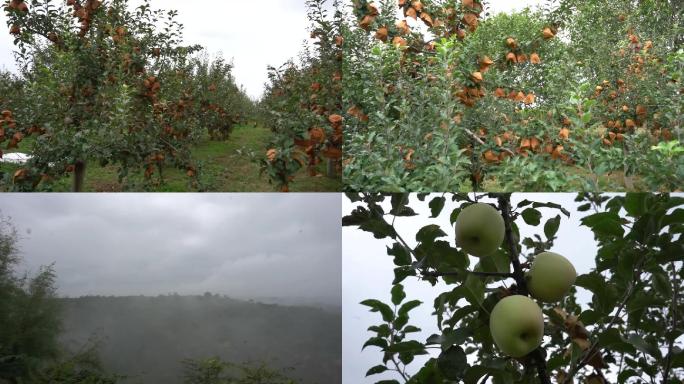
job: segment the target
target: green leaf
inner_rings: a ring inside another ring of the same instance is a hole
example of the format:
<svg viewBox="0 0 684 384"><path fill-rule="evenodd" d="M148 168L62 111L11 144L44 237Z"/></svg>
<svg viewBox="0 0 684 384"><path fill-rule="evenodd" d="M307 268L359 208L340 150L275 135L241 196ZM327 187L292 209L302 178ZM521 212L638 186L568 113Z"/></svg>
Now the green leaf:
<svg viewBox="0 0 684 384"><path fill-rule="evenodd" d="M450 215L450 222L453 228L458 216L462 210L462 208L460 207L455 209L454 209Z"/></svg>
<svg viewBox="0 0 684 384"><path fill-rule="evenodd" d="M598 335L598 340L599 346L606 348L611 348L613 345L623 343L624 340L620 332L617 328L609 328Z"/></svg>
<svg viewBox="0 0 684 384"><path fill-rule="evenodd" d="M625 198L624 203L624 207L628 214L633 217L637 217L643 215L646 211L646 200L647 194L641 193L628 193Z"/></svg>
<svg viewBox="0 0 684 384"><path fill-rule="evenodd" d="M361 207L357 207L350 215L343 218L342 223L343 226L358 226L361 230L372 233L376 239L381 239L388 237L395 238L396 234L394 228L385 221L381 214L369 211L368 209Z"/></svg>
<svg viewBox="0 0 684 384"><path fill-rule="evenodd" d="M486 272L505 273L509 273L511 269L510 260L507 253L500 250L484 258L481 258L479 263L474 269L475 272Z"/></svg>
<svg viewBox="0 0 684 384"><path fill-rule="evenodd" d="M377 333L378 337L389 337L391 334L391 330L388 324L381 324L383 325L376 326L372 326L368 328L368 331L376 332Z"/></svg>
<svg viewBox="0 0 684 384"><path fill-rule="evenodd" d="M451 330L446 330L443 334L441 338L441 343L442 347L448 347L465 343L468 338L472 336L472 332L467 328L459 328Z"/></svg>
<svg viewBox="0 0 684 384"><path fill-rule="evenodd" d="M547 239L551 239L554 238L559 228L561 220L561 216L559 215L554 218L548 220L545 225L544 230Z"/></svg>
<svg viewBox="0 0 684 384"><path fill-rule="evenodd" d="M435 359L430 359L406 384L438 384L444 383L445 379L441 374L441 372L437 366Z"/></svg>
<svg viewBox="0 0 684 384"><path fill-rule="evenodd" d="M671 297L673 292L673 288L669 278L667 276L663 271L659 271L652 274L653 286L659 293L663 297Z"/></svg>
<svg viewBox="0 0 684 384"><path fill-rule="evenodd" d="M671 214L667 214L663 219L661 225L662 223L662 227L666 227L675 224L683 225L681 224L684 223L684 209L675 209Z"/></svg>
<svg viewBox="0 0 684 384"><path fill-rule="evenodd" d="M366 347L373 346L379 347L384 350L388 347L388 343L386 339L378 337L375 337L368 339L364 344L362 348L363 351Z"/></svg>
<svg viewBox="0 0 684 384"><path fill-rule="evenodd" d="M454 346L441 353L437 361L438 368L447 379L456 381L462 379L468 366L467 357L463 349L458 346Z"/></svg>
<svg viewBox="0 0 684 384"><path fill-rule="evenodd" d="M601 320L602 315L593 310L586 310L581 313L579 319L583 324L588 325L595 324L600 318Z"/></svg>
<svg viewBox="0 0 684 384"><path fill-rule="evenodd" d="M401 384L396 380L384 380L374 383L377 384Z"/></svg>
<svg viewBox="0 0 684 384"><path fill-rule="evenodd" d="M606 285L605 280L602 276L595 272L591 272L591 273L578 276L576 280L575 285L586 289L590 291L595 294L602 292L606 289Z"/></svg>
<svg viewBox="0 0 684 384"><path fill-rule="evenodd" d="M418 250L423 254L427 254L430 266L438 267L443 264L460 269L464 269L468 267L470 261L466 254L451 246L449 242L441 240L439 240L432 243L421 243Z"/></svg>
<svg viewBox="0 0 684 384"><path fill-rule="evenodd" d="M438 225L429 225L420 229L416 235L416 241L423 243L432 243L438 238L448 236Z"/></svg>
<svg viewBox="0 0 684 384"><path fill-rule="evenodd" d="M408 325L402 331L402 332L407 333L412 333L421 332L422 330L416 326Z"/></svg>
<svg viewBox="0 0 684 384"><path fill-rule="evenodd" d="M398 329L399 330L403 328L404 326L408 324L409 319L408 315L398 315L394 321L393 324L394 329Z"/></svg>
<svg viewBox="0 0 684 384"><path fill-rule="evenodd" d="M422 304L422 302L418 300L415 300L404 303L399 309L398 312L399 315L406 315L412 310L418 307Z"/></svg>
<svg viewBox="0 0 684 384"><path fill-rule="evenodd" d="M535 226L539 225L541 221L542 214L538 210L531 208L527 208L522 212L522 216L524 220L528 225Z"/></svg>
<svg viewBox="0 0 684 384"><path fill-rule="evenodd" d="M410 341L402 342L394 344L388 347L386 351L393 353L397 353L408 352L416 354L421 354L425 352L425 348L423 344L417 341L412 340Z"/></svg>
<svg viewBox="0 0 684 384"><path fill-rule="evenodd" d="M413 209L407 206L409 200L410 194L404 193L406 194L393 194L391 200L392 209L390 212L391 215L402 217L416 216L417 214Z"/></svg>
<svg viewBox="0 0 684 384"><path fill-rule="evenodd" d="M402 267L394 268L394 272L395 278L392 283L394 285L398 284L404 281L407 277L412 276L416 276L416 272L414 268L406 266Z"/></svg>
<svg viewBox="0 0 684 384"><path fill-rule="evenodd" d="M653 345L649 343L640 336L636 334L632 334L627 338L627 342L633 345L634 347L643 352L650 355L658 360L660 360L662 357L661 353L657 345Z"/></svg>
<svg viewBox="0 0 684 384"><path fill-rule="evenodd" d="M622 220L616 212L604 212L585 217L582 220L582 224L592 229L593 232L597 235L607 235L621 237L624 235L624 229L622 226Z"/></svg>
<svg viewBox="0 0 684 384"><path fill-rule="evenodd" d="M392 302L394 305L398 305L406 298L406 294L404 290L404 287L400 284L396 284L398 285L394 285L391 291L391 298Z"/></svg>
<svg viewBox="0 0 684 384"><path fill-rule="evenodd" d="M429 206L431 210L432 218L437 218L440 214L442 211L444 207L446 202L446 198L444 197L435 197L429 204Z"/></svg>
<svg viewBox="0 0 684 384"><path fill-rule="evenodd" d="M534 208L549 208L556 209L563 213L566 217L570 218L570 212L559 204L549 202L545 203L536 202L532 204L533 209Z"/></svg>
<svg viewBox="0 0 684 384"><path fill-rule="evenodd" d="M672 368L684 368L684 351L680 350L680 351L673 354L672 364Z"/></svg>
<svg viewBox="0 0 684 384"><path fill-rule="evenodd" d="M382 365L377 365L368 370L366 374L366 377L373 375L382 373L387 371L388 369L386 366Z"/></svg>
<svg viewBox="0 0 684 384"><path fill-rule="evenodd" d="M466 278L466 282L462 286L464 289L464 296L468 302L476 306L480 306L484 300L485 285L483 281L478 277L470 275Z"/></svg>
<svg viewBox="0 0 684 384"><path fill-rule="evenodd" d="M378 300L374 300L366 300L360 303L362 305L367 306L371 308L371 312L380 312L384 321L386 322L390 322L394 320L394 311L387 305Z"/></svg>
<svg viewBox="0 0 684 384"><path fill-rule="evenodd" d="M408 249L402 244L397 242L398 243L394 243L392 248L387 247L387 254L394 257L394 264L397 266L405 266L410 265L412 260L411 255Z"/></svg>
<svg viewBox="0 0 684 384"><path fill-rule="evenodd" d="M628 378L637 376L637 377L641 376L639 373L634 370L630 369L625 369L627 370L624 370L618 374L618 383L622 384L627 382Z"/></svg>
<svg viewBox="0 0 684 384"><path fill-rule="evenodd" d="M487 374L490 374L497 371L485 366L478 365L467 368L463 382L466 384L477 384L481 378Z"/></svg>

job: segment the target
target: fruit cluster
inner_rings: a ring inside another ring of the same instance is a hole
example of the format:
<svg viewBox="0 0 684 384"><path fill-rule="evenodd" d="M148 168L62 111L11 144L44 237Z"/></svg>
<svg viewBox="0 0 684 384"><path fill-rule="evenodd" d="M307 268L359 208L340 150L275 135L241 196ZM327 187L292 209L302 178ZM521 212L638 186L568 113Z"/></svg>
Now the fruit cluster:
<svg viewBox="0 0 684 384"><path fill-rule="evenodd" d="M530 268L525 275L524 285L531 297L514 292L500 300L490 314L490 332L495 343L503 353L515 358L521 358L529 354L540 346L544 335L544 318L541 308L533 299L546 303L554 303L563 299L575 282L577 274L573 265L564 256L551 252L543 252L535 256ZM504 219L492 205L477 203L464 208L458 215L455 223L456 245L470 255L481 258L489 256L498 251L504 241L506 234L506 225ZM525 287L518 287L521 293L525 293Z"/></svg>
<svg viewBox="0 0 684 384"><path fill-rule="evenodd" d="M639 82L647 81L645 73L647 64L659 64L659 59L650 53L653 49L653 42L649 40L642 42L634 32L630 31L627 36L628 42L628 48L618 50L614 55L621 60L627 58L631 61L624 74L624 78L618 78L612 81L604 80L595 87L592 97L606 106L607 113L604 117L604 125L606 132L602 139L602 144L609 147L624 141L625 135L631 134L641 127L646 127L647 123L653 121L650 127L651 133L655 140L661 139L667 141L672 140L674 136L669 128L661 126L660 119L662 115L655 110L658 108L649 108L649 98L640 96L638 92Z"/></svg>
<svg viewBox="0 0 684 384"><path fill-rule="evenodd" d="M158 95L161 89L161 84L156 76L150 76L143 81L144 92L142 96L149 98L152 103L157 103L158 99Z"/></svg>
<svg viewBox="0 0 684 384"><path fill-rule="evenodd" d="M12 111L8 110L3 110L0 115L0 142L5 141L8 137L6 136L8 132L6 131L12 131L14 132L9 139L7 146L7 149L12 149L17 148L19 143L23 140L24 134L17 130L17 124L13 117ZM2 152L0 150L0 157L2 156Z"/></svg>
<svg viewBox="0 0 684 384"><path fill-rule="evenodd" d="M5 10L7 13L14 12L22 13L26 13L30 10L28 6L24 0L9 0L5 6ZM18 24L14 24L10 26L10 34L17 36L21 34L21 28Z"/></svg>
<svg viewBox="0 0 684 384"><path fill-rule="evenodd" d="M83 38L88 32L90 28L92 20L92 15L99 9L102 4L101 0L87 0L82 4L80 0L67 0L67 5L73 7L73 17L77 18L80 24L80 30L78 35Z"/></svg>

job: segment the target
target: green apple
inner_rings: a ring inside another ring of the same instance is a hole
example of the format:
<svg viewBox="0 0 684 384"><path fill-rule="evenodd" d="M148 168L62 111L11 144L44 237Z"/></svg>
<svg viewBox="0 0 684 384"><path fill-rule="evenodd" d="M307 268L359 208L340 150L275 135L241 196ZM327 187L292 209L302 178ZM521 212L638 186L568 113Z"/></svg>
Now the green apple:
<svg viewBox="0 0 684 384"><path fill-rule="evenodd" d="M544 252L536 256L529 271L526 276L528 289L531 296L543 302L550 303L556 302L562 299L568 292L576 280L576 271L572 263L562 256L558 254L550 252Z"/></svg>
<svg viewBox="0 0 684 384"><path fill-rule="evenodd" d="M540 346L543 338L544 330L544 321L542 311L538 305L533 300L526 296L515 295L506 297L498 302L492 311L490 317L490 332L495 343L503 353L515 358L524 357Z"/></svg>
<svg viewBox="0 0 684 384"><path fill-rule="evenodd" d="M505 226L503 218L495 208L490 205L481 203L477 203L467 207L461 211L456 220L456 245L469 254L478 257L485 257L495 252L501 245L505 236Z"/></svg>

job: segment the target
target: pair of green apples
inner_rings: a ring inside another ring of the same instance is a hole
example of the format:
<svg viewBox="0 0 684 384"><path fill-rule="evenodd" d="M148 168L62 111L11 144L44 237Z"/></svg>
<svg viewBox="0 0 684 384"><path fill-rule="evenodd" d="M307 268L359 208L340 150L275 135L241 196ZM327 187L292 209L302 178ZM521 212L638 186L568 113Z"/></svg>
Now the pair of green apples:
<svg viewBox="0 0 684 384"><path fill-rule="evenodd" d="M544 333L544 322L542 310L536 302L527 296L513 295L500 300L490 314L490 332L495 343L503 353L516 358L524 357L541 345ZM505 223L498 211L490 205L479 203L466 207L458 216L456 222L456 244L468 254L478 257L486 257L497 251L501 246L505 237ZM527 289L532 297L542 302L551 303L561 300L569 291L576 279L576 269L564 256L550 252L544 252L536 256L526 276Z"/></svg>

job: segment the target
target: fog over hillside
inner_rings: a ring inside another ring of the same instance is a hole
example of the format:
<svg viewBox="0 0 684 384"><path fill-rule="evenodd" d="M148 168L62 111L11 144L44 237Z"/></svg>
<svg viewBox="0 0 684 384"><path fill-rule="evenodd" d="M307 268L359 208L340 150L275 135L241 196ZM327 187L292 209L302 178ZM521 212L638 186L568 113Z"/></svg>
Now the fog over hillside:
<svg viewBox="0 0 684 384"><path fill-rule="evenodd" d="M33 274L46 265L53 265L63 324L59 341L71 354L95 342L106 372L128 376L124 383L182 383L184 359L201 360L216 357L231 363L263 363L276 370L291 369L285 373L303 384L341 383L341 269L340 194L296 194L164 195L160 194L96 195L26 195L8 194L1 197L3 216L9 217L20 234L21 269Z"/></svg>
<svg viewBox="0 0 684 384"><path fill-rule="evenodd" d="M262 362L275 369L285 369L289 376L304 384L330 384L341 383L341 312L334 312L312 307L298 307L247 302L208 294L200 296L117 297L86 297L75 299L62 299L64 324L62 343L71 350L76 350L92 341L101 343L97 351L107 371L128 376L124 383L182 383L183 371L182 360L215 357L236 363L249 362Z"/></svg>

